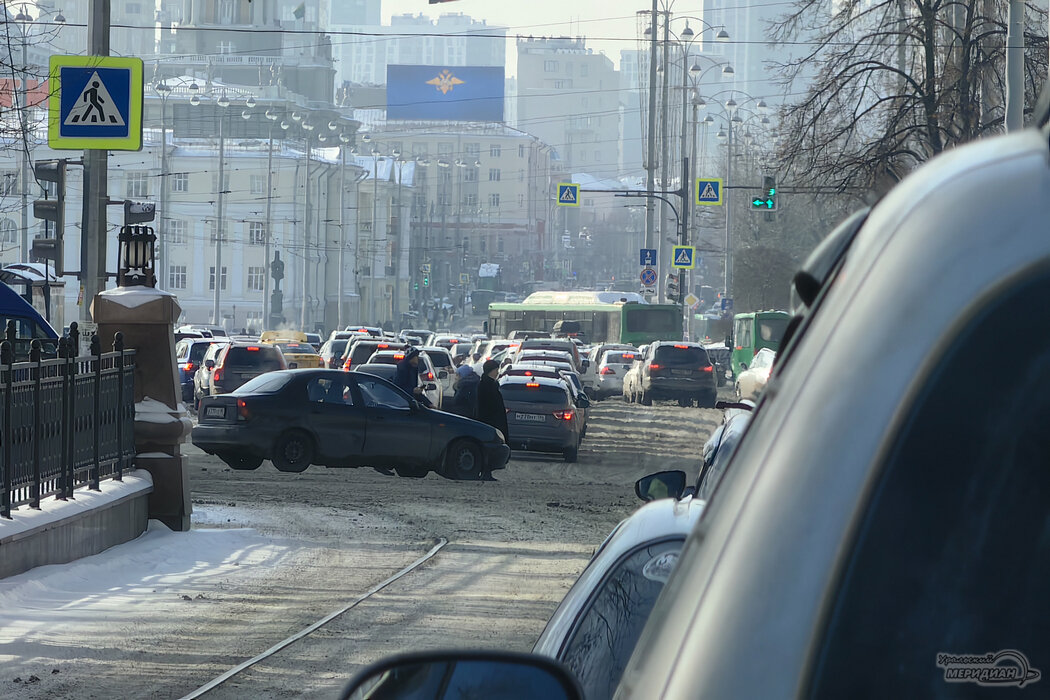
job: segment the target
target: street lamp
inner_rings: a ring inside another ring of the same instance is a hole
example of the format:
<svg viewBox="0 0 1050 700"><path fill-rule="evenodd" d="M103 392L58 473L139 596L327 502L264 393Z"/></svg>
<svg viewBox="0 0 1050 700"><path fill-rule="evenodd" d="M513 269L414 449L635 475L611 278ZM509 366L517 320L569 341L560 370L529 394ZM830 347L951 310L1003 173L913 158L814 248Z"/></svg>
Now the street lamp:
<svg viewBox="0 0 1050 700"><path fill-rule="evenodd" d="M304 119L300 116L296 119L297 113L292 113L293 120L299 121L304 134L306 163L305 176L304 211L303 252L303 272L301 288L300 329L305 330L307 326L308 292L308 257L310 249L311 205L311 190L310 186L311 154L312 147L311 142L312 133L315 129L315 125Z"/></svg>
<svg viewBox="0 0 1050 700"><path fill-rule="evenodd" d="M161 155L160 210L157 214L157 243L159 251L160 288L167 288L170 280L166 279L168 272L168 262L166 228L168 181L169 177L167 151L167 129L166 110L167 100L172 91L172 87L163 81L154 85L154 89L161 99L161 124L162 130L160 143Z"/></svg>

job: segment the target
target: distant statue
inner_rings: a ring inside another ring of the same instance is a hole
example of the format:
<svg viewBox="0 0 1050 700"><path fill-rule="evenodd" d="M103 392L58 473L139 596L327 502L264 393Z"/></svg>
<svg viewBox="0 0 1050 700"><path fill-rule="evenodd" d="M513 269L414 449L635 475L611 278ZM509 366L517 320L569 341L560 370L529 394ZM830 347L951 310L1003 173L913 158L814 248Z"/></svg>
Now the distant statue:
<svg viewBox="0 0 1050 700"><path fill-rule="evenodd" d="M273 260L270 266L271 270L271 276L275 283L275 291L280 291L280 282L284 276L284 263L281 261L279 251L275 251Z"/></svg>

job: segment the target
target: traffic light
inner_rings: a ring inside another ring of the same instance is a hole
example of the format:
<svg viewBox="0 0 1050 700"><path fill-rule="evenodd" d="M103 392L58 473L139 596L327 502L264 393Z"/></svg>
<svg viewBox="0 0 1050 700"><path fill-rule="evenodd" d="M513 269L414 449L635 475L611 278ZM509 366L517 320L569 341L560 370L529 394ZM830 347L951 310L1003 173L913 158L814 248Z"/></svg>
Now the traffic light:
<svg viewBox="0 0 1050 700"><path fill-rule="evenodd" d="M64 275L62 238L64 227L64 198L66 167L67 162L64 158L53 160L40 160L34 163L34 175L37 181L55 183L55 199L35 200L33 204L33 217L54 223L54 232L52 237L35 239L32 244L32 255L38 259L54 261L55 275Z"/></svg>
<svg viewBox="0 0 1050 700"><path fill-rule="evenodd" d="M773 211L777 210L777 192L775 180L774 176L764 176L764 183L761 193L753 197L750 201L750 207L752 210Z"/></svg>
<svg viewBox="0 0 1050 700"><path fill-rule="evenodd" d="M679 300L680 294L680 290L678 276L674 274L669 274L667 278L666 287L666 296L670 302L677 303Z"/></svg>
<svg viewBox="0 0 1050 700"><path fill-rule="evenodd" d="M425 287L429 287L429 275L424 275L423 280L423 286Z"/></svg>

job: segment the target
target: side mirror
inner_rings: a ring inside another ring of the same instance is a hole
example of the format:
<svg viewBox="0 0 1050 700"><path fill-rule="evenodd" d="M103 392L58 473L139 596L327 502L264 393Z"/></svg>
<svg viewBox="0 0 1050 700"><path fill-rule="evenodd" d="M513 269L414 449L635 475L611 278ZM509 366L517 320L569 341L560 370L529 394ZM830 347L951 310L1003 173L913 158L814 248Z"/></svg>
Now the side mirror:
<svg viewBox="0 0 1050 700"><path fill-rule="evenodd" d="M589 359L584 358L582 361L582 367L584 371L587 371L591 364Z"/></svg>
<svg viewBox="0 0 1050 700"><path fill-rule="evenodd" d="M576 401L576 405L581 408L589 408L591 404L590 399L586 396L581 394Z"/></svg>
<svg viewBox="0 0 1050 700"><path fill-rule="evenodd" d="M636 494L642 501L647 502L664 498L680 498L684 492L686 485L686 475L684 471L677 470L654 473L643 477L636 482L635 489Z"/></svg>
<svg viewBox="0 0 1050 700"><path fill-rule="evenodd" d="M296 362L292 362L288 364L288 369L297 369L298 367L298 363Z"/></svg>
<svg viewBox="0 0 1050 700"><path fill-rule="evenodd" d="M437 375L439 379L445 379L449 376L447 371L443 370L440 370Z"/></svg>
<svg viewBox="0 0 1050 700"><path fill-rule="evenodd" d="M209 359L205 361L205 367L208 369L213 369L215 366L215 362L213 359Z"/></svg>
<svg viewBox="0 0 1050 700"><path fill-rule="evenodd" d="M732 351L733 349L732 335L727 335L726 337L725 335L724 343L729 350Z"/></svg>
<svg viewBox="0 0 1050 700"><path fill-rule="evenodd" d="M438 389L438 385L435 383L428 383L424 385L424 390L429 391L433 391Z"/></svg>
<svg viewBox="0 0 1050 700"><path fill-rule="evenodd" d="M741 371L744 371L748 369L748 365L745 363L741 362L740 365Z"/></svg>
<svg viewBox="0 0 1050 700"><path fill-rule="evenodd" d="M583 693L574 677L556 661L539 655L510 652L457 650L402 654L384 659L366 668L353 678L340 697L344 700L363 700L370 698L417 700L451 700L467 697L482 697L492 700L506 700L526 697L550 700L583 700Z"/></svg>

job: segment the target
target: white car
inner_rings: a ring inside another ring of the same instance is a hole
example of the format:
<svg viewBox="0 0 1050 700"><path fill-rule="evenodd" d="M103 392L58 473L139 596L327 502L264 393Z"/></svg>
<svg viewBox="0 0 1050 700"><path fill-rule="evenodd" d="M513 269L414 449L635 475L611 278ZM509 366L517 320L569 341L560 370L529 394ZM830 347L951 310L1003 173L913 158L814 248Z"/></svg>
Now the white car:
<svg viewBox="0 0 1050 700"><path fill-rule="evenodd" d="M423 392L433 408L441 409L443 402L443 394L438 377L439 373L435 368L431 360L425 353L420 352L420 362L418 368ZM356 368L369 373L370 366L381 365L396 366L404 357L405 350L385 350L374 353L366 363ZM393 374L374 373L393 382Z"/></svg>
<svg viewBox="0 0 1050 700"><path fill-rule="evenodd" d="M777 353L769 348L762 348L755 355L750 365L746 370L742 371L736 379L735 384L736 396L740 399L748 399L756 401L766 385Z"/></svg>
<svg viewBox="0 0 1050 700"><path fill-rule="evenodd" d="M626 349L610 349L603 354L597 366L595 376L596 380L592 392L593 397L598 400L609 397L623 394L624 378L639 355L635 349L630 347Z"/></svg>
<svg viewBox="0 0 1050 700"><path fill-rule="evenodd" d="M440 386L444 401L451 401L454 396L458 382L458 375L456 375L454 362L451 353L445 348L433 346L423 346L418 349L429 358L435 370L437 382Z"/></svg>

